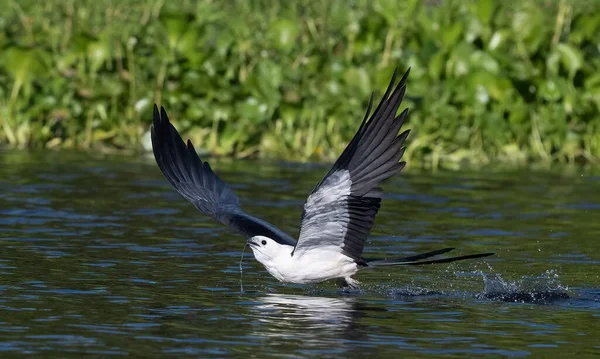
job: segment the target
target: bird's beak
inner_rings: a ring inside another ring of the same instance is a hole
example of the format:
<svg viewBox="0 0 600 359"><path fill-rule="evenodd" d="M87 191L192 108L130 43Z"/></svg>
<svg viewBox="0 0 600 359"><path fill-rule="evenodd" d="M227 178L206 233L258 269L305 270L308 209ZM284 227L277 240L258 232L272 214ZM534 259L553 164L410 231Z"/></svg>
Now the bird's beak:
<svg viewBox="0 0 600 359"><path fill-rule="evenodd" d="M250 247L254 247L252 246L256 245L255 242L252 241L252 238L251 238L247 240L246 244L250 246Z"/></svg>

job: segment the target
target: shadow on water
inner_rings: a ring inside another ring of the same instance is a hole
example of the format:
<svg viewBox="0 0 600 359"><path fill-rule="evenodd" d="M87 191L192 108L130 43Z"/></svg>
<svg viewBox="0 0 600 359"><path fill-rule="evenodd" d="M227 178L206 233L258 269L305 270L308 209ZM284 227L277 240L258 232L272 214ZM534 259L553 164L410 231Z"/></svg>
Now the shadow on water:
<svg viewBox="0 0 600 359"><path fill-rule="evenodd" d="M332 282L309 286L280 284L246 251L243 263L243 287L240 291L240 257L245 242L201 214L171 189L151 158L130 158L61 152L44 153L0 152L0 352L59 357L88 354L100 356L220 356L304 357L391 356L427 357L443 355L468 356L534 357L597 354L600 313L599 243L600 177L596 169L573 169L566 171L499 171L422 174L413 168L385 185L386 197L365 250L369 256L410 255L445 247L456 247L456 255L487 251L497 252L494 257L445 265L399 268L362 272L356 277L362 284L360 291L339 291ZM303 201L328 166L221 160L211 164L242 198L244 209L296 235Z"/></svg>

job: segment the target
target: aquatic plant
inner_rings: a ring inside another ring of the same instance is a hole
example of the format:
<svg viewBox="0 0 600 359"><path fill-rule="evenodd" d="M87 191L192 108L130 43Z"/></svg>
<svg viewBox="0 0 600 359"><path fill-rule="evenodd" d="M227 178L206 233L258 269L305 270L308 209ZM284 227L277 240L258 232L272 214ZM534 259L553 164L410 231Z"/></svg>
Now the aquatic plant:
<svg viewBox="0 0 600 359"><path fill-rule="evenodd" d="M600 7L596 1L472 1L368 0L296 1L131 0L119 2L107 0L57 1L8 0L0 19L0 144L17 147L120 149L147 149L153 102L166 106L176 126L201 149L219 155L275 157L296 160L334 160L353 135L364 114L371 90L381 94L394 68L412 68L405 105L411 109L407 126L413 129L406 154L409 164L421 163L434 167L466 164L594 161L600 157Z"/></svg>

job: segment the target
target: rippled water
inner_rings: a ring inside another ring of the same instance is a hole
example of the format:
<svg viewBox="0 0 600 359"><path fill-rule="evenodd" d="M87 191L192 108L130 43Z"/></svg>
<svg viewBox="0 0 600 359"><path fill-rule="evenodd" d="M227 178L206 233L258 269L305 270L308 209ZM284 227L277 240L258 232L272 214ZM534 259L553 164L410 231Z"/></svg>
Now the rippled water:
<svg viewBox="0 0 600 359"><path fill-rule="evenodd" d="M132 355L140 357L275 356L361 357L366 355L385 356L429 357L444 354L459 356L562 357L600 355L600 171L592 169L517 172L497 171L444 173L434 174L411 168L385 185L387 195L366 250L370 256L410 254L453 246L457 255L485 251L496 251L496 257L432 266L393 268L361 273L356 278L363 283L361 291L342 292L331 283L307 286L279 284L246 251L241 277L239 263L244 240L201 215L169 186L151 158L130 158L61 152L44 154L0 151L0 356L23 353L60 357L93 354L102 357ZM245 208L296 236L302 203L326 170L328 166L213 160L213 166L241 197Z"/></svg>

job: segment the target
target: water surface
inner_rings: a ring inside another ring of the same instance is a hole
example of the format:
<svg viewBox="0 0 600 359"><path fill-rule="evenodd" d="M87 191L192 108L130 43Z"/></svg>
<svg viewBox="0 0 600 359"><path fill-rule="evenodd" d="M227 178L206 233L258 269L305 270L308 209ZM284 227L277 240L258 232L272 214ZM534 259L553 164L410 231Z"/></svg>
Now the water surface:
<svg viewBox="0 0 600 359"><path fill-rule="evenodd" d="M391 268L357 274L362 290L342 292L332 283L304 286L277 283L246 250L241 277L239 263L244 240L201 214L169 186L151 157L102 156L69 152L47 153L0 151L0 355L31 354L52 357L78 356L203 357L262 357L275 356L362 357L366 355L422 357L452 356L531 357L591 356L600 354L600 170L574 168L546 171L425 172L410 168L384 185L386 196L364 256L407 255L452 246L456 255L492 251L498 255L484 259L431 266ZM235 189L247 211L269 221L296 236L303 202L329 166L271 162L211 160L212 167Z"/></svg>

